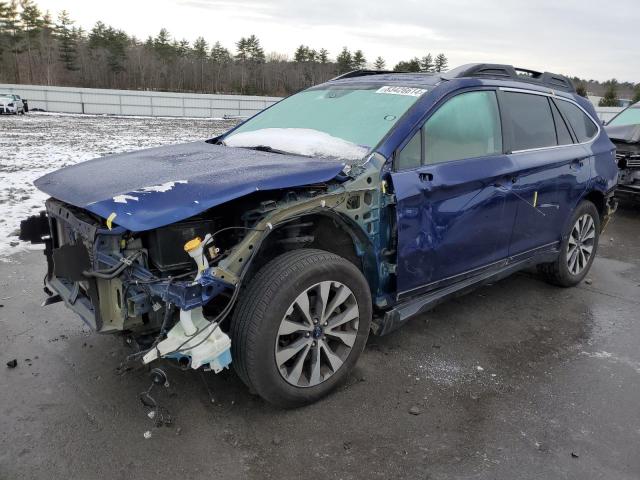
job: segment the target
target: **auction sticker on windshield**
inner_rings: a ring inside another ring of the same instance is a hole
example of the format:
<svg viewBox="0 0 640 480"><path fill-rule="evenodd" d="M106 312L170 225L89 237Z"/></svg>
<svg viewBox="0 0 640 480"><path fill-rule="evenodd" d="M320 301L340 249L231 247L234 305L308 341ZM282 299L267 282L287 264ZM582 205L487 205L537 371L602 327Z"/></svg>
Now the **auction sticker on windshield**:
<svg viewBox="0 0 640 480"><path fill-rule="evenodd" d="M393 86L383 86L376 91L376 93L390 94L399 95L413 96L418 97L425 93L428 90L424 89L407 87Z"/></svg>

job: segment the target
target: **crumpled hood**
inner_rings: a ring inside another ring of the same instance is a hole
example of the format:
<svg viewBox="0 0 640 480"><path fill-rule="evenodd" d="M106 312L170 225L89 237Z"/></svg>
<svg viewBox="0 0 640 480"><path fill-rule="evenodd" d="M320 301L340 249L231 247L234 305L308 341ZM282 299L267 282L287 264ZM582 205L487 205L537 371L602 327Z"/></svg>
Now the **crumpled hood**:
<svg viewBox="0 0 640 480"><path fill-rule="evenodd" d="M608 126L604 126L606 131L611 140L617 141L621 141L627 143L640 143L640 124L635 125Z"/></svg>
<svg viewBox="0 0 640 480"><path fill-rule="evenodd" d="M87 210L104 218L112 217L113 223L132 231L150 230L191 217L213 207L255 191L288 188L327 181L335 177L344 168L344 162L310 158L215 145L202 141L106 156L55 171L35 180L35 186L56 199Z"/></svg>

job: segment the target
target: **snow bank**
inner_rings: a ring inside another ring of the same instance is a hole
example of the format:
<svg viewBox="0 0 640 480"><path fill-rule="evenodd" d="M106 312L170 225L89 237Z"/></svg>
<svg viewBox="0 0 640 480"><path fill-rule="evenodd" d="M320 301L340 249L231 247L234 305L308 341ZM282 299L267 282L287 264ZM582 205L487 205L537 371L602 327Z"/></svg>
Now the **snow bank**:
<svg viewBox="0 0 640 480"><path fill-rule="evenodd" d="M349 160L360 160L367 154L369 149L317 130L300 128L267 128L253 131L236 133L225 139L225 144L234 147L245 147L268 146L275 149L302 155L320 157L328 157Z"/></svg>

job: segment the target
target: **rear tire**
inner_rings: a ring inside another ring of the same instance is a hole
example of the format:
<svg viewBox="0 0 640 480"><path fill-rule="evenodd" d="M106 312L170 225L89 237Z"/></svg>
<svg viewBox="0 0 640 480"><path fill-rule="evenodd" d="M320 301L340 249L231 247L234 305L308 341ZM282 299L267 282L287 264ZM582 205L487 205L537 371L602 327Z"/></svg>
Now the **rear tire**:
<svg viewBox="0 0 640 480"><path fill-rule="evenodd" d="M538 269L550 283L564 287L571 287L580 283L588 273L596 255L600 233L600 217L597 209L592 202L586 200L581 202L575 210L569 223L569 230L563 237L558 258L555 262L539 265Z"/></svg>
<svg viewBox="0 0 640 480"><path fill-rule="evenodd" d="M249 389L275 405L286 408L296 407L315 402L327 394L343 381L356 362L366 343L372 314L372 303L368 283L359 270L350 262L332 253L313 249L299 249L280 255L264 266L249 283L245 291L241 293L231 324L233 367Z"/></svg>

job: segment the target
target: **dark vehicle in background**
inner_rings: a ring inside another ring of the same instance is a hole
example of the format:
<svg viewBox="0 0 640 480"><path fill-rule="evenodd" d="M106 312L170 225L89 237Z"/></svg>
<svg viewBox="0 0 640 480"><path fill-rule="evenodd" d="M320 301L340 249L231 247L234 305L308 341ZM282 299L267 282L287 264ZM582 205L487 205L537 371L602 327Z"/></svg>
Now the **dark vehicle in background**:
<svg viewBox="0 0 640 480"><path fill-rule="evenodd" d="M615 145L617 149L616 156L620 172L616 191L616 195L621 198L626 198L636 200L640 200L640 101L626 108L607 123L605 129L611 140Z"/></svg>
<svg viewBox="0 0 640 480"><path fill-rule="evenodd" d="M29 109L27 100L20 97L20 95L8 93L0 93L0 113L13 114L25 114Z"/></svg>
<svg viewBox="0 0 640 480"><path fill-rule="evenodd" d="M564 288L580 283L593 263L601 231L615 208L612 198L617 176L614 147L600 125L592 104L578 95L570 81L563 76L491 64L469 64L441 74L420 74L355 71L288 97L215 139L104 157L61 169L36 180L36 187L50 195L45 212L21 223L21 239L45 243L47 304L62 301L97 332L131 334L143 348L138 357L146 364L161 358L174 359L185 368L206 368L217 372L231 364L249 389L276 405L291 407L313 402L335 388L355 365L370 332L383 336L442 301L535 264L549 281Z"/></svg>

